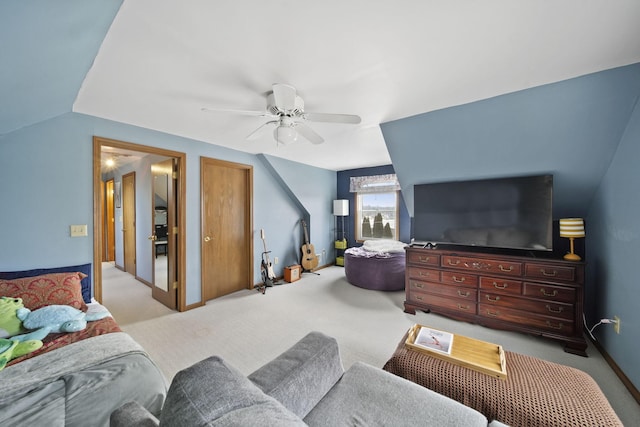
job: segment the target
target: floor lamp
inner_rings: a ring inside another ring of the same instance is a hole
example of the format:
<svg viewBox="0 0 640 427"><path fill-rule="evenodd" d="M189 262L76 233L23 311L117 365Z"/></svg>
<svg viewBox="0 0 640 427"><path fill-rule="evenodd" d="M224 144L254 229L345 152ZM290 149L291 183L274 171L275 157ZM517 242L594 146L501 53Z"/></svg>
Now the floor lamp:
<svg viewBox="0 0 640 427"><path fill-rule="evenodd" d="M339 240L336 239L335 244L335 248L339 250L345 250L347 247L347 242L345 232L345 225L344 218L349 215L349 201L344 199L342 200L333 200L333 215L337 217L340 216L341 218L341 232L342 238ZM342 253L338 252L339 255L336 258L336 265L344 266L344 257L340 255Z"/></svg>
<svg viewBox="0 0 640 427"><path fill-rule="evenodd" d="M345 234L344 221L344 217L349 215L349 200L333 200L333 216L340 216L342 221L341 225L342 241L346 238Z"/></svg>

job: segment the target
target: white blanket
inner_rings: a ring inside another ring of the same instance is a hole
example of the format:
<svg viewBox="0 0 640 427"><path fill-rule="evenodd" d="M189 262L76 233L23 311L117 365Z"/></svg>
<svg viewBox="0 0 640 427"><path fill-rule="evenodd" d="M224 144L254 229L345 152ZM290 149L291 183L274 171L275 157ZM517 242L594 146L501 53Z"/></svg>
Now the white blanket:
<svg viewBox="0 0 640 427"><path fill-rule="evenodd" d="M387 239L377 239L373 240L368 240L364 242L363 247L366 250L370 252L383 253L404 253L407 246L407 244L399 241Z"/></svg>

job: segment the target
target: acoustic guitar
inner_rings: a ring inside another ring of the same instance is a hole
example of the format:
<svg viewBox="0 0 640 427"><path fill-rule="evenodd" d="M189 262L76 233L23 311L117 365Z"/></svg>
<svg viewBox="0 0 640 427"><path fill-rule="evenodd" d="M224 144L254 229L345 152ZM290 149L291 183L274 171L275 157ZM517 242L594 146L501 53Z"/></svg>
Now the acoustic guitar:
<svg viewBox="0 0 640 427"><path fill-rule="evenodd" d="M304 270L310 271L317 267L319 262L315 252L314 246L308 242L309 240L306 222L303 220L301 220L304 232L304 239L305 243L301 246L302 258L301 264Z"/></svg>

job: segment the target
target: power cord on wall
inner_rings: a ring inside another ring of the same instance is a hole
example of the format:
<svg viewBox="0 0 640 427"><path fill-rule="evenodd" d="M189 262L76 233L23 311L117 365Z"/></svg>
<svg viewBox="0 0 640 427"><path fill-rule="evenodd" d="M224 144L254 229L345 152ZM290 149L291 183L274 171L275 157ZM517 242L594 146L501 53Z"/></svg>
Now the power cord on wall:
<svg viewBox="0 0 640 427"><path fill-rule="evenodd" d="M587 326L586 319L586 318L583 312L583 319L584 325L592 339L597 342L597 340L592 333L594 329L598 326L602 324L614 324L618 323L618 321L614 319L610 319L606 318L600 319L600 321L590 328Z"/></svg>

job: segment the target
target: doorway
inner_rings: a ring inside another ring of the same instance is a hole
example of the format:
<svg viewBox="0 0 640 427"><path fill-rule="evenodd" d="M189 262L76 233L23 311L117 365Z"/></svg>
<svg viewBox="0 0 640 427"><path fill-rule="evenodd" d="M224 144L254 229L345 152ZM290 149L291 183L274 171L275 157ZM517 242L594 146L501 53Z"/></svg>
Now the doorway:
<svg viewBox="0 0 640 427"><path fill-rule="evenodd" d="M253 288L253 262L252 185L253 171L252 166L201 157L201 269L203 302L240 290Z"/></svg>
<svg viewBox="0 0 640 427"><path fill-rule="evenodd" d="M169 158L174 162L173 183L173 193L175 210L173 217L174 225L172 230L173 238L174 277L169 290L174 296L171 308L183 311L187 309L186 302L185 271L186 259L184 250L186 238L185 200L186 188L185 177L186 154L169 150L109 139L95 136L93 140L93 148L94 152L93 161L94 215L94 254L93 258L94 296L98 301L102 303L102 271L101 267L104 254L107 250L105 243L106 211L108 197L104 197L103 192L105 188L103 172L103 164L106 156L102 154L104 150L116 150L136 154L143 157L150 154ZM125 177L122 176L122 207L126 204ZM148 211L138 212L134 208L134 215L150 218ZM124 210L116 218L116 225L121 221L124 226ZM114 192L119 194L119 186L115 185ZM118 194L114 196L116 206L118 206ZM145 233L146 226L138 232ZM153 262L150 255L149 263Z"/></svg>

